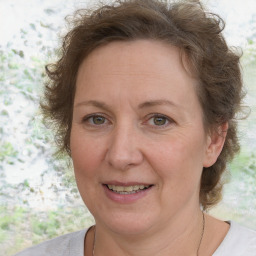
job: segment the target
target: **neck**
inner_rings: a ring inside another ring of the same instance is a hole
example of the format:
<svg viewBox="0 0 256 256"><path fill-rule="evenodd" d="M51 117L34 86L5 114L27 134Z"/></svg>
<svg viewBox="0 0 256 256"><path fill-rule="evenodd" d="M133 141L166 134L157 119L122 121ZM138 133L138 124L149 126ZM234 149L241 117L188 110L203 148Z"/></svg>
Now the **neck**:
<svg viewBox="0 0 256 256"><path fill-rule="evenodd" d="M118 234L101 227L101 225L96 225L95 241L94 242L95 251L94 256L107 255L116 255L139 256L145 255L149 256L166 255L170 256L179 255L199 255L198 253L203 235L204 231L204 219L201 211L199 209L189 216L184 216L180 214L176 217L177 219L169 222L157 227L156 229L152 229L137 236L124 234Z"/></svg>

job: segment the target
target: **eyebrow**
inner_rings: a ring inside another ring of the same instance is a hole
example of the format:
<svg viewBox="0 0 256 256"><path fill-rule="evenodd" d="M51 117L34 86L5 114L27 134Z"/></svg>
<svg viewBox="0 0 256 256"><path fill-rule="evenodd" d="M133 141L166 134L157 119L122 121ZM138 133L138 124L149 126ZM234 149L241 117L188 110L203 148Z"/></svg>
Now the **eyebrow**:
<svg viewBox="0 0 256 256"><path fill-rule="evenodd" d="M165 99L161 99L159 100L150 100L142 103L138 105L138 108L141 109L146 108L163 105L167 105L177 107L177 105L173 102ZM88 101L84 101L76 104L75 107L86 106L93 106L110 111L111 109L106 103L99 101L94 100L90 100Z"/></svg>
<svg viewBox="0 0 256 256"><path fill-rule="evenodd" d="M92 100L88 100L90 101L84 101L76 104L75 107L86 106L94 106L98 108L104 109L110 111L110 107L105 103L100 101Z"/></svg>
<svg viewBox="0 0 256 256"><path fill-rule="evenodd" d="M177 105L173 102L165 99L161 99L159 100L153 100L147 101L143 103L139 104L139 107L140 109L145 108L151 107L155 106L166 105L177 107Z"/></svg>

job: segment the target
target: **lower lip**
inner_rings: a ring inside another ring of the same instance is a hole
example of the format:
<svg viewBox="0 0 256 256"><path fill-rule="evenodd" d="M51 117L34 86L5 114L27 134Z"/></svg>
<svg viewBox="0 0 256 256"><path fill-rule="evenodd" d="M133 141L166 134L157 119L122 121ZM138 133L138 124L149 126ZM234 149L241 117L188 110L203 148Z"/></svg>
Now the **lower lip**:
<svg viewBox="0 0 256 256"><path fill-rule="evenodd" d="M113 201L118 203L122 203L124 204L136 202L138 200L144 197L151 191L154 186L149 187L148 189L142 190L138 192L130 194L120 194L116 193L109 189L108 188L106 185L103 185L104 190L107 197Z"/></svg>

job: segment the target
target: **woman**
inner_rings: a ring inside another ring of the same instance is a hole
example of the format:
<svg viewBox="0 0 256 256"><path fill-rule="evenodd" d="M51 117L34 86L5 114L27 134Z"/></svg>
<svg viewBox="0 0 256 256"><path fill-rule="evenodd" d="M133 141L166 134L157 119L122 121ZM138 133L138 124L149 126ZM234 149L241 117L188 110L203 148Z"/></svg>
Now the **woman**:
<svg viewBox="0 0 256 256"><path fill-rule="evenodd" d="M58 62L47 67L47 71L50 81L46 87L46 101L41 104L44 114L52 120L56 126L57 136L60 150L68 153L72 157L77 185L84 202L94 217L96 225L86 230L62 236L24 251L16 255L75 255L80 256L121 255L169 255L198 255L202 256L247 255L256 255L256 233L233 222L222 222L203 212L218 202L221 196L221 176L230 160L239 149L236 131L236 115L240 110L240 105L243 94L238 54L228 48L222 35L223 21L216 15L206 12L198 1L183 1L172 4L155 0L127 0L116 2L109 6L104 6L92 12L85 10L79 11L73 20L74 26L64 38L61 56Z"/></svg>

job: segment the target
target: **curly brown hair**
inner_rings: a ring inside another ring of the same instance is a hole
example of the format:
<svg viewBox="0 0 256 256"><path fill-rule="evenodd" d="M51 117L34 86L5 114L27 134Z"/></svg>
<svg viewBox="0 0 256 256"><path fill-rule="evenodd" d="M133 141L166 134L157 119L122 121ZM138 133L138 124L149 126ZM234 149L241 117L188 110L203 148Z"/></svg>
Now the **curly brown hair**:
<svg viewBox="0 0 256 256"><path fill-rule="evenodd" d="M204 209L216 204L221 198L222 185L221 178L227 164L239 150L236 116L241 109L241 102L243 95L241 74L239 60L241 56L232 49L228 47L222 33L225 23L218 15L208 12L199 1L178 1L172 2L158 0L118 0L110 5L102 5L95 10L87 9L78 10L72 18L70 31L64 36L59 58L57 62L46 66L46 71L49 79L45 87L45 97L41 104L44 116L53 124L56 131L56 141L60 152L67 152L70 156L70 134L72 122L73 103L76 87L76 79L79 66L86 56L96 48L114 41L128 41L140 39L145 39L162 41L178 47L188 57L190 69L199 81L197 92L203 110L205 127L208 132L221 124L228 122L229 127L223 149L215 164L203 170L201 181L200 202Z"/></svg>

